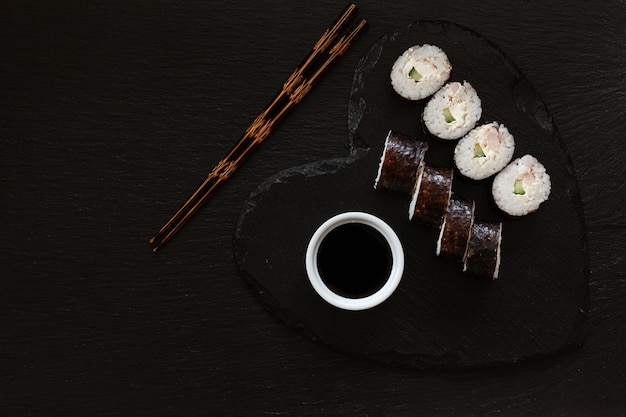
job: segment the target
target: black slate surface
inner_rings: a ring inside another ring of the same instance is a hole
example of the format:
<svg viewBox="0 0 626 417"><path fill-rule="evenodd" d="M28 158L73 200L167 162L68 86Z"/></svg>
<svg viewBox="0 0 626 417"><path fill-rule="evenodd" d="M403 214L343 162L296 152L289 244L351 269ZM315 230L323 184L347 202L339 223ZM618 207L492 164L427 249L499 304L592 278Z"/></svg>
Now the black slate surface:
<svg viewBox="0 0 626 417"><path fill-rule="evenodd" d="M314 2L76 2L6 1L0 7L0 88L0 122L3 231L1 247L0 358L0 411L9 416L74 415L419 415L574 415L619 416L625 403L626 281L623 270L626 235L624 216L624 108L626 59L623 53L625 4L617 0L603 3L518 1L504 2L359 2L360 11L372 23L368 32L193 221L159 254L154 257L146 240L182 202L237 139L344 5L330 0ZM308 340L268 314L237 269L233 253L233 234L245 200L263 181L289 167L349 155L347 113L354 67L373 42L396 27L428 18L452 21L475 30L502 48L541 95L569 151L580 189L589 246L589 335L580 349L540 361L482 370L444 372L407 370L349 357ZM241 74L253 62L254 80Z"/></svg>
<svg viewBox="0 0 626 417"><path fill-rule="evenodd" d="M515 66L497 47L468 29L449 22L420 21L394 31L375 42L356 67L349 106L349 132L352 156L291 168L265 181L247 202L236 232L235 250L237 263L272 313L309 336L343 352L386 363L421 368L474 368L514 363L578 347L584 341L588 288L587 242L579 192L567 151L562 145L556 126L539 95ZM530 152L541 160L551 176L552 190L549 200L535 213L515 220L498 212L491 199L491 181L465 182L457 173L452 192L474 199L476 219L503 222L502 262L497 283L469 278L459 263L445 262L434 254L439 230L408 221L409 195L393 196L376 192L373 186L388 129L399 129L430 144L425 159L436 166L453 167L452 156L456 141L441 142L429 136L419 121L425 103L408 102L397 95L390 86L389 71L395 60L407 47L426 42L443 48L453 64L452 81L470 81L480 94L484 113L480 123L495 120L506 124L516 137L516 159ZM363 211L377 215L398 233L406 254L402 284L391 299L382 306L363 312L342 311L322 301L308 282L304 262L307 244L317 227L327 219L343 211Z"/></svg>

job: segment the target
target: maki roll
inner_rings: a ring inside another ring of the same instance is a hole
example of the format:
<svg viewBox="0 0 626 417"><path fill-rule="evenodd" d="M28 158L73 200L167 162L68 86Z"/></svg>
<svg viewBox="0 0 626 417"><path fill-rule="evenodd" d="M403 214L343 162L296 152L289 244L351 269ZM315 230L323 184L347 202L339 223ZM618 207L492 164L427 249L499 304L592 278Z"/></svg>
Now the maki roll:
<svg viewBox="0 0 626 417"><path fill-rule="evenodd" d="M500 124L496 122L492 122L474 128L457 143L454 153L454 162L459 171L464 176L476 180L482 180L491 176L502 170L511 160L513 156L515 148L515 143L514 138L504 124Z"/></svg>
<svg viewBox="0 0 626 417"><path fill-rule="evenodd" d="M502 222L481 222L475 221L472 227L472 232L469 241L464 261L464 272L474 275L485 277L494 280L498 278L500 263L500 253L502 234Z"/></svg>
<svg viewBox="0 0 626 417"><path fill-rule="evenodd" d="M378 173L374 183L374 188L378 190L395 192L408 194L413 190L416 178L421 177L424 164L424 157L429 145L410 137L390 130L386 138L383 153L381 157L378 169Z"/></svg>
<svg viewBox="0 0 626 417"><path fill-rule="evenodd" d="M433 45L425 44L423 45L415 45L406 50L393 64L390 76L392 86L396 92L406 99L413 100L420 100L433 94L448 80L451 70L451 65L447 56L443 50Z"/></svg>
<svg viewBox="0 0 626 417"><path fill-rule="evenodd" d="M462 83L454 82L449 83L444 86L432 97L424 108L423 119L425 125L429 132L440 139L449 140L459 139L470 131L476 125L482 114L481 101L477 93L468 81Z"/></svg>
<svg viewBox="0 0 626 417"><path fill-rule="evenodd" d="M466 253L473 225L474 219L475 201L462 197L453 194L450 199L445 217L441 227L436 249L436 254L444 256L462 262Z"/></svg>
<svg viewBox="0 0 626 417"><path fill-rule="evenodd" d="M426 163L421 176L417 178L412 194L412 197L409 209L409 220L418 220L423 223L433 226L438 227L442 224L450 200L453 176L453 170L450 168L442 168L431 166Z"/></svg>
<svg viewBox="0 0 626 417"><path fill-rule="evenodd" d="M535 211L539 208L540 204L548 199L551 189L551 185L550 178L546 171L545 167L534 157L530 155L526 155L513 161L498 174L494 179L492 186L492 194L495 202L499 209L512 216L522 216Z"/></svg>

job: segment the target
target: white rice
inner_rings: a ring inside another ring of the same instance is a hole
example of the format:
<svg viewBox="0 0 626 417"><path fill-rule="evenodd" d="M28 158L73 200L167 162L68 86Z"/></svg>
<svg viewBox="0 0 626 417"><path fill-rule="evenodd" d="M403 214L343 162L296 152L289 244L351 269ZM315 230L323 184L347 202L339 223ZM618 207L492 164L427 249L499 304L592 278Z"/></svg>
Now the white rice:
<svg viewBox="0 0 626 417"><path fill-rule="evenodd" d="M493 277L492 277L494 280L499 278L499 272L501 261L501 256L502 234L502 223L500 223L500 225L498 233L499 238L496 255L496 264L494 270Z"/></svg>
<svg viewBox="0 0 626 417"><path fill-rule="evenodd" d="M409 220L412 220L415 213L418 198L420 193L422 180L424 171L424 164L422 164L416 178L416 182L413 189L409 206L409 217L408 215Z"/></svg>
<svg viewBox="0 0 626 417"><path fill-rule="evenodd" d="M546 171L545 167L534 157L530 155L526 155L513 161L498 174L494 179L492 186L492 192L495 203L501 210L513 216L522 216L537 210L542 203L548 199L551 189L551 185L550 178Z"/></svg>
<svg viewBox="0 0 626 417"><path fill-rule="evenodd" d="M429 101L425 107L423 115L423 119L426 126L430 133L442 139L451 140L459 139L470 131L476 125L482 114L481 101L477 93L468 81L464 81L463 83L455 82L448 83L439 90Z"/></svg>
<svg viewBox="0 0 626 417"><path fill-rule="evenodd" d="M423 45L415 45L406 50L393 64L390 76L392 85L395 91L403 97L410 100L420 100L434 94L448 80L451 70L451 64L445 52L440 48L433 45L425 44ZM412 70L415 75L411 76ZM418 76L420 80L415 80Z"/></svg>
<svg viewBox="0 0 626 417"><path fill-rule="evenodd" d="M481 180L489 177L501 171L511 160L513 156L515 148L515 144L514 137L504 125L496 122L492 122L474 128L457 143L454 153L454 161L461 174L469 178L476 180Z"/></svg>
<svg viewBox="0 0 626 417"><path fill-rule="evenodd" d="M387 135L385 139L384 145L383 152L379 161L379 163L376 177L374 183L374 188L376 189L382 176L382 173L384 165L385 158L390 146L390 140L392 135L392 131L390 130Z"/></svg>

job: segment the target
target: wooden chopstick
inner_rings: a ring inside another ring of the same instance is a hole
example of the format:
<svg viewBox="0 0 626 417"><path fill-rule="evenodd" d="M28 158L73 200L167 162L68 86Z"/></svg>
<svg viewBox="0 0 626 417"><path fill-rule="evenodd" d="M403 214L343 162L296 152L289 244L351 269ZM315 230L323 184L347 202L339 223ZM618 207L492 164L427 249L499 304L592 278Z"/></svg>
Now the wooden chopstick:
<svg viewBox="0 0 626 417"><path fill-rule="evenodd" d="M348 32L337 39L341 32L345 31L350 21L357 12L357 7L353 4L349 4L320 38L302 62L291 74L278 93L264 110L257 116L241 138L226 156L216 165L203 182L172 217L167 222L149 241L155 253L172 238L218 188L222 184L233 174L243 160L261 143L267 138L273 128L293 106L300 102L311 89L316 81L324 74L335 60L346 52L353 42L367 27L367 22L362 18Z"/></svg>

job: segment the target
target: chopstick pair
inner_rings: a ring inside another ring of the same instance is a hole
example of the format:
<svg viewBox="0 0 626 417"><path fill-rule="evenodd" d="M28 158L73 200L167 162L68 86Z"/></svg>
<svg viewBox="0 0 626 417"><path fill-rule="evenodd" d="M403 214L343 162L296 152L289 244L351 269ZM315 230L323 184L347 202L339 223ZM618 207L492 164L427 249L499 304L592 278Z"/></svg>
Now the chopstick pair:
<svg viewBox="0 0 626 417"><path fill-rule="evenodd" d="M149 241L155 253L170 240L208 199L235 171L243 160L261 143L265 140L272 130L291 108L301 101L319 79L328 69L333 62L347 51L353 42L367 27L367 21L361 18L351 27L350 23L358 12L355 4L348 4L341 14L323 34L302 62L291 74L278 93L269 104L255 119L229 153L217 164L198 188L179 209Z"/></svg>

